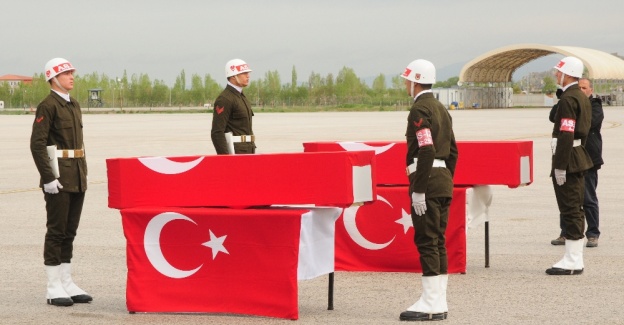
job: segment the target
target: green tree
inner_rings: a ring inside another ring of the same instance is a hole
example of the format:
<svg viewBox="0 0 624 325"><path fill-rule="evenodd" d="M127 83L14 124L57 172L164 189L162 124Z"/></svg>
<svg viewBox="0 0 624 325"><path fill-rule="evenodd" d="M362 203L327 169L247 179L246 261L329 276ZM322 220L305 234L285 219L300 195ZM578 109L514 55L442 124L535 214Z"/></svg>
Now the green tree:
<svg viewBox="0 0 624 325"><path fill-rule="evenodd" d="M185 96L186 85L185 74L184 70L182 70L182 72L176 78L172 91L172 100L174 105L179 106L185 105L187 104Z"/></svg>
<svg viewBox="0 0 624 325"><path fill-rule="evenodd" d="M262 88L264 90L264 94L260 96L261 100L262 101L271 105L272 106L276 106L276 101L279 97L281 89L281 84L280 77L278 71L268 71L265 75L265 79Z"/></svg>
<svg viewBox="0 0 624 325"><path fill-rule="evenodd" d="M205 91L204 91L206 102L211 103L215 100L222 90L222 87L208 74L206 74L204 78L204 85Z"/></svg>
<svg viewBox="0 0 624 325"><path fill-rule="evenodd" d="M152 95L153 88L152 87L152 82L147 74L141 74L138 79L138 82L136 91L137 101L137 105L140 106L150 107L154 106Z"/></svg>
<svg viewBox="0 0 624 325"><path fill-rule="evenodd" d="M291 89L294 90L296 89L298 85L297 82L297 74L295 66L293 65L292 71L291 74Z"/></svg>
<svg viewBox="0 0 624 325"><path fill-rule="evenodd" d="M360 101L364 96L364 92L367 86L358 78L353 69L347 67L343 67L336 78L335 95L344 102L349 104L353 104Z"/></svg>
<svg viewBox="0 0 624 325"><path fill-rule="evenodd" d="M385 75L381 74L375 78L372 85L372 88L375 93L381 94L385 93L387 89Z"/></svg>
<svg viewBox="0 0 624 325"><path fill-rule="evenodd" d="M154 80L152 90L152 100L155 106L167 106L168 104L170 91L169 93L169 87L161 80Z"/></svg>
<svg viewBox="0 0 624 325"><path fill-rule="evenodd" d="M543 84L542 93L549 94L556 92L557 88L554 78L550 77L551 76L547 76L543 78Z"/></svg>
<svg viewBox="0 0 624 325"><path fill-rule="evenodd" d="M191 88L189 93L190 103L193 106L201 106L205 103L205 98L204 85L201 77L197 74L193 74L191 78Z"/></svg>
<svg viewBox="0 0 624 325"><path fill-rule="evenodd" d="M439 81L434 84L433 88L449 88L456 87L459 80L459 77L457 76L449 78L445 81Z"/></svg>

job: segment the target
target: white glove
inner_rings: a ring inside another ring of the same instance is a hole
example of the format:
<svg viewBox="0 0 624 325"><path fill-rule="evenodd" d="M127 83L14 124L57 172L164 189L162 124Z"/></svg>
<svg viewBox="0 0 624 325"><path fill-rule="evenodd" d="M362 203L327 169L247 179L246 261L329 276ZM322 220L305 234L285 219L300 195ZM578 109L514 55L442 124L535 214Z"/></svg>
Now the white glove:
<svg viewBox="0 0 624 325"><path fill-rule="evenodd" d="M59 193L59 188L62 189L63 187L59 181L57 180L59 179L56 179L51 182L46 184L44 184L44 191L47 193L51 194L55 194Z"/></svg>
<svg viewBox="0 0 624 325"><path fill-rule="evenodd" d="M424 215L427 208L426 205L425 194L423 193L419 193L413 192L411 196L412 200L412 205L416 214L420 216Z"/></svg>
<svg viewBox="0 0 624 325"><path fill-rule="evenodd" d="M552 138L551 141L551 147L552 155L556 155L555 154L557 143L557 138Z"/></svg>
<svg viewBox="0 0 624 325"><path fill-rule="evenodd" d="M559 186L563 185L566 181L566 170L554 169L554 174L556 181L556 182Z"/></svg>

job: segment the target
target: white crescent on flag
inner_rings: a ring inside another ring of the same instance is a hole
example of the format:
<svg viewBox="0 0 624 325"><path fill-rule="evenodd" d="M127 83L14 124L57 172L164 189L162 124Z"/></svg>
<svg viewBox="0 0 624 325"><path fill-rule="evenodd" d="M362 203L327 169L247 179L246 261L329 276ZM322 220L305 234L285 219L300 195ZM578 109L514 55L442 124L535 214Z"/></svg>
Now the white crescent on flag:
<svg viewBox="0 0 624 325"><path fill-rule="evenodd" d="M151 219L146 228L144 238L144 245L146 254L150 262L156 270L167 277L181 279L192 275L198 271L203 265L203 264L192 270L181 270L174 267L167 261L162 252L160 245L160 235L163 228L168 222L175 220L185 220L197 225L194 221L188 217L178 213L170 212L164 212Z"/></svg>
<svg viewBox="0 0 624 325"><path fill-rule="evenodd" d="M356 224L356 220L357 212L360 206L353 206L344 210L343 216L343 220L346 230L354 242L364 248L371 250L379 250L384 248L391 244L396 237L396 235L389 241L385 243L375 243L370 241L363 236L358 229ZM388 204L392 209L392 205L384 198L378 195L377 199Z"/></svg>
<svg viewBox="0 0 624 325"><path fill-rule="evenodd" d="M371 146L364 143L358 142L337 142L337 144L341 146L344 150L349 151L374 151L376 156L390 149L396 143L391 143L387 145L380 147Z"/></svg>
<svg viewBox="0 0 624 325"><path fill-rule="evenodd" d="M164 174L180 174L185 172L195 167L202 161L204 157L200 157L192 161L186 162L176 162L164 157L143 157L138 159L143 165L152 170L159 173Z"/></svg>

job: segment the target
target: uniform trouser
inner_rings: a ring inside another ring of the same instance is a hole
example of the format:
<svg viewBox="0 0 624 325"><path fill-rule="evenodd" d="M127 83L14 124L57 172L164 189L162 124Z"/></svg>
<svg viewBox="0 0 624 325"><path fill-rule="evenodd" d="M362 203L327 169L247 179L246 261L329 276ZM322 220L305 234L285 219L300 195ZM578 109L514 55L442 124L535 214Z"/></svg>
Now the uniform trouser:
<svg viewBox="0 0 624 325"><path fill-rule="evenodd" d="M445 245L445 232L447 227L451 198L433 198L426 200L427 209L424 215L420 216L416 215L412 206L411 212L412 220L415 231L415 235L414 240L420 255L420 260L423 271L423 276L433 276L448 273L448 267L447 253Z"/></svg>
<svg viewBox="0 0 624 325"><path fill-rule="evenodd" d="M598 238L600 236L599 225L599 206L596 191L598 183L598 170L592 167L585 175L585 188L583 208L587 224L587 228L585 232L585 236ZM563 219L560 215L560 224L561 232L560 236L565 237Z"/></svg>
<svg viewBox="0 0 624 325"><path fill-rule="evenodd" d="M234 148L235 154L254 154L256 150L256 145L252 142L246 142L242 143L234 143Z"/></svg>
<svg viewBox="0 0 624 325"><path fill-rule="evenodd" d="M552 178L553 185L559 210L563 236L567 239L572 240L579 240L584 238L583 234L585 223L585 218L583 209L584 191L584 173L568 173L566 176L566 182L559 187L554 176Z"/></svg>
<svg viewBox="0 0 624 325"><path fill-rule="evenodd" d="M73 252L73 242L76 235L80 219L85 196L85 192L72 193L60 191L58 194L49 194L44 192L44 198L46 202L47 220L46 226L47 230L45 237L44 248L44 264L51 266L59 265L62 263L70 263Z"/></svg>
<svg viewBox="0 0 624 325"><path fill-rule="evenodd" d="M596 191L598 184L598 170L592 167L585 175L585 194L583 207L587 224L587 229L585 235L588 237L600 237L599 224L599 206Z"/></svg>

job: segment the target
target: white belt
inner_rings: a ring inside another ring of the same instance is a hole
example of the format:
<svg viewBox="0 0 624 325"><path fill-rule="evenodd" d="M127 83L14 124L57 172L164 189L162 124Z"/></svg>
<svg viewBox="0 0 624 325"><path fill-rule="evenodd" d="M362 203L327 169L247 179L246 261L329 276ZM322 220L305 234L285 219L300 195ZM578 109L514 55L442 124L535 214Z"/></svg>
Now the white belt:
<svg viewBox="0 0 624 325"><path fill-rule="evenodd" d="M573 147L577 147L581 145L581 139L575 139L573 142Z"/></svg>
<svg viewBox="0 0 624 325"><path fill-rule="evenodd" d="M552 138L551 145L552 155L555 155L555 153L557 145L557 138ZM576 147L581 146L581 139L577 139L573 140L573 147Z"/></svg>
<svg viewBox="0 0 624 325"><path fill-rule="evenodd" d="M416 171L417 163L417 158L415 158L414 161L414 163L407 166L406 171L406 172L408 176ZM432 167L441 168L446 168L446 165L444 160L438 159L434 159Z"/></svg>
<svg viewBox="0 0 624 325"><path fill-rule="evenodd" d="M60 150L56 150L57 159L58 158L80 158L84 157L84 150L82 149L64 149Z"/></svg>
<svg viewBox="0 0 624 325"><path fill-rule="evenodd" d="M232 141L235 142L244 142L242 143L249 142L255 142L255 135L241 135L239 136L232 136Z"/></svg>

